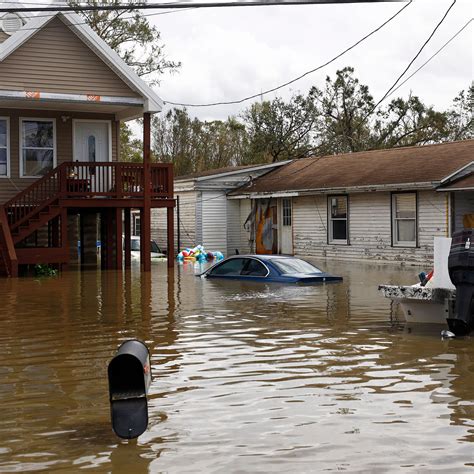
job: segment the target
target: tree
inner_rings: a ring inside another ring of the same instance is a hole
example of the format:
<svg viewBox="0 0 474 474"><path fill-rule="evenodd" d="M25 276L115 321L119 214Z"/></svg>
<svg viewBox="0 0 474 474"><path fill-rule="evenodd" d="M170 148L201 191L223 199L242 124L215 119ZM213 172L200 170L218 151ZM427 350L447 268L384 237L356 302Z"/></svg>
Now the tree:
<svg viewBox="0 0 474 474"><path fill-rule="evenodd" d="M452 108L448 112L448 116L449 130L448 139L452 141L468 139L474 138L474 82L472 82L466 91L461 91L454 99Z"/></svg>
<svg viewBox="0 0 474 474"><path fill-rule="evenodd" d="M249 139L249 148L247 154L246 161L250 163L276 162L282 160L306 157L312 149L311 140L311 134L317 118L317 111L313 97L317 90L313 90L306 98L300 94L294 95L287 103L280 98L253 104L243 113L242 117L245 123Z"/></svg>
<svg viewBox="0 0 474 474"><path fill-rule="evenodd" d="M327 75L324 90L320 91L316 86L311 89L312 97L317 101L315 105L318 115L316 126L315 152L320 155L353 152L365 149L370 145L370 138L371 132L368 118L374 106L374 101L372 96L369 92L368 86L361 84L358 79L354 77L354 69L350 66L336 72L336 77L334 81Z"/></svg>
<svg viewBox="0 0 474 474"><path fill-rule="evenodd" d="M176 176L183 175L218 168L243 164L242 159L246 154L248 146L248 141L244 125L240 123L233 117L229 117L227 121L201 121L197 118L191 119L186 110L172 109L165 116L153 118L153 152L156 158L161 161L173 163Z"/></svg>
<svg viewBox="0 0 474 474"><path fill-rule="evenodd" d="M128 0L129 9L117 10L104 10L84 11L80 12L88 24L111 48L115 50L124 61L135 70L138 75L147 79L150 84L156 84L158 80L156 76L168 71L174 72L181 66L180 62L168 60L164 53L164 46L161 42L161 35L157 28L150 23L144 14L137 9L142 1ZM73 0L69 0L69 4L73 7L80 4L97 5L102 4L103 0L87 0L79 2ZM125 5L123 0L109 0L108 5L117 6Z"/></svg>
<svg viewBox="0 0 474 474"><path fill-rule="evenodd" d="M158 83L158 77L167 71L174 72L181 66L180 62L168 60L165 55L160 33L137 8L141 1L128 0L129 8L121 10L93 11L84 11L80 12L89 26L130 66L135 70L137 74L145 79L152 85ZM121 145L121 158L125 161L134 161L138 159L137 151L141 146L140 140L134 139L130 127L122 122L120 131ZM73 7L80 4L97 5L103 3L102 0L87 0L79 2L75 0L69 0L69 4ZM124 5L124 0L109 0L108 5Z"/></svg>

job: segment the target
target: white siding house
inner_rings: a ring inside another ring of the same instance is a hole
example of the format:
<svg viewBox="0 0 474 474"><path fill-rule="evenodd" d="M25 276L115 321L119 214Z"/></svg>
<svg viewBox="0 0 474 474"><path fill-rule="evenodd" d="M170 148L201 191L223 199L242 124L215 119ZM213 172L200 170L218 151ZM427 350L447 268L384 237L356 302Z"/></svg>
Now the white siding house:
<svg viewBox="0 0 474 474"><path fill-rule="evenodd" d="M279 167L284 166L287 162L282 163L257 165L218 169L192 175L175 178L174 186L175 198L179 200L175 212L175 248L179 251L186 247L193 247L200 244L210 251L220 251L226 255L233 254L237 251L244 254L249 250L247 237L241 228L241 221L242 215L240 202L226 199L228 193ZM160 209L152 210L152 237L162 246L166 241L166 211Z"/></svg>
<svg viewBox="0 0 474 474"><path fill-rule="evenodd" d="M434 236L448 236L464 226L474 226L474 140L445 144L374 151L298 160L277 169L230 193L228 199L240 201L241 244L247 240L250 250L260 253L284 253L335 259L425 265L432 261Z"/></svg>

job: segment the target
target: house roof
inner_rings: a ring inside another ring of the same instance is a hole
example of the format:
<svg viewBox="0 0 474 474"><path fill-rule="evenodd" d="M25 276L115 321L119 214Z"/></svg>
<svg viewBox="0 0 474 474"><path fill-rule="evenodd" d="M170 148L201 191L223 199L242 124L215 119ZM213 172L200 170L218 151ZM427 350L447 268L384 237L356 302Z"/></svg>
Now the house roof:
<svg viewBox="0 0 474 474"><path fill-rule="evenodd" d="M178 176L174 179L177 181L188 180L196 180L202 178L207 178L216 177L219 175L224 175L237 173L241 171L251 170L249 169L263 170L267 168L270 170L276 167L280 167L284 165L289 162L281 162L279 163L268 163L248 165L234 166L225 167L214 169L204 171L186 175Z"/></svg>
<svg viewBox="0 0 474 474"><path fill-rule="evenodd" d="M398 148L310 158L296 160L259 178L230 194L235 195L299 191L320 191L365 188L395 187L398 185L406 187L435 187L445 178L451 175L471 162L474 156L474 140L460 141L434 145Z"/></svg>
<svg viewBox="0 0 474 474"><path fill-rule="evenodd" d="M440 191L447 191L466 190L470 190L474 191L474 173L471 173L449 184L438 189Z"/></svg>
<svg viewBox="0 0 474 474"><path fill-rule="evenodd" d="M34 17L29 21L20 29L0 45L0 62L3 61L55 18L59 18L66 25L113 71L134 91L146 100L142 111L153 113L160 112L164 103L153 90L136 74L134 70L125 63L116 52L105 43L88 25L84 24L84 19L75 13L71 12L54 12L51 14Z"/></svg>

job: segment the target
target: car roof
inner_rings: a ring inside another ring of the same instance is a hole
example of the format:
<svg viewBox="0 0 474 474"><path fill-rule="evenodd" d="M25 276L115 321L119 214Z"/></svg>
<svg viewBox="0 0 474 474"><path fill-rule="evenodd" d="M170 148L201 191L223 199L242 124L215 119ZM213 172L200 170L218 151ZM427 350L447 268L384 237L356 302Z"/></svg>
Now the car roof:
<svg viewBox="0 0 474 474"><path fill-rule="evenodd" d="M277 259L296 259L300 260L299 258L291 256L285 255L276 255L254 254L244 254L240 255L232 255L228 257L227 258L227 259L234 258L252 258L259 259L263 261L269 261Z"/></svg>

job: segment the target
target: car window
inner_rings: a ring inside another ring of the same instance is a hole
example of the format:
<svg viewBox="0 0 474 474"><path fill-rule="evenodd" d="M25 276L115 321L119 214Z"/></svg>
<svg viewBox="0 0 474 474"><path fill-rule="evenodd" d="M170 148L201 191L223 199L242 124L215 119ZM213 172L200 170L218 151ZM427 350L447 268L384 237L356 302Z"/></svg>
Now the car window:
<svg viewBox="0 0 474 474"><path fill-rule="evenodd" d="M240 275L241 272L244 266L247 262L247 259L239 258L233 258L218 265L211 270L209 274L217 276L217 275L222 276L222 275L233 276Z"/></svg>
<svg viewBox="0 0 474 474"><path fill-rule="evenodd" d="M241 271L241 275L252 276L258 276L263 277L267 275L268 271L266 267L260 262L254 259L248 259L248 260L245 266Z"/></svg>
<svg viewBox="0 0 474 474"><path fill-rule="evenodd" d="M294 258L289 258L287 259L272 259L272 262L282 274L286 274L301 273L306 274L321 273L321 270L306 261Z"/></svg>

